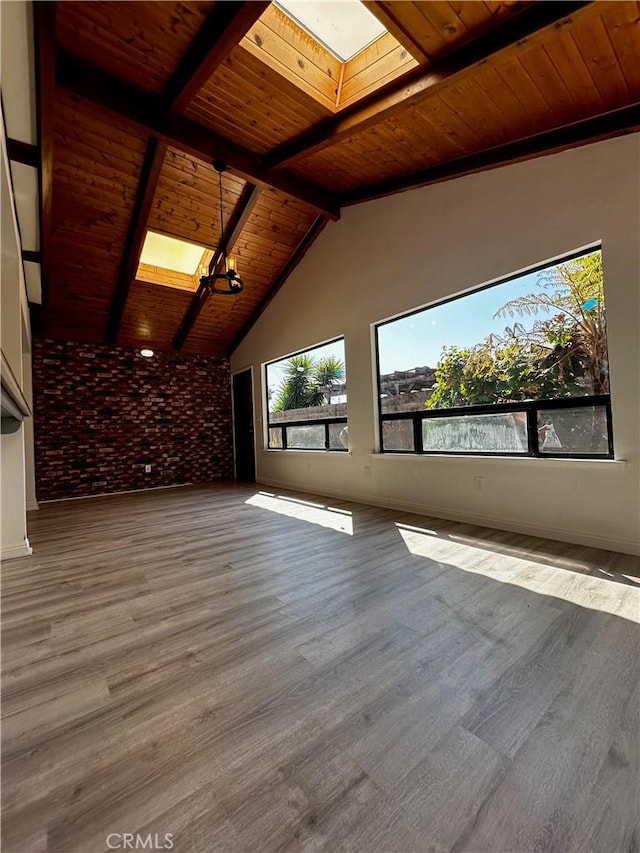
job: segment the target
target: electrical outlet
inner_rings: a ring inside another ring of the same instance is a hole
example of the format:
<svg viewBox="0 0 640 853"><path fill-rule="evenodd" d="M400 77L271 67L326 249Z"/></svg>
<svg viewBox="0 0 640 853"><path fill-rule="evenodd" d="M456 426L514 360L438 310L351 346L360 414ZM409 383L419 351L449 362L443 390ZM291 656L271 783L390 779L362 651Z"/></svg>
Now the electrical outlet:
<svg viewBox="0 0 640 853"><path fill-rule="evenodd" d="M144 469L145 467L145 473L150 475L152 468L151 464L145 464Z"/></svg>

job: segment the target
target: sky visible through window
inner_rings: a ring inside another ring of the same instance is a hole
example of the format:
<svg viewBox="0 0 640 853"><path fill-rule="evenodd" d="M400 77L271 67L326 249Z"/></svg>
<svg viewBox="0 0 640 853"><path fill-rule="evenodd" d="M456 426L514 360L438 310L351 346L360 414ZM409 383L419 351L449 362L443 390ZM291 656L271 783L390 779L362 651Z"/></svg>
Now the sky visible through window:
<svg viewBox="0 0 640 853"><path fill-rule="evenodd" d="M385 374L425 366L435 368L445 346L456 346L462 348L477 344L490 334L502 334L506 326L512 326L517 321L531 325L535 318L494 318L495 312L509 301L535 291L538 287L539 273L533 272L513 280L452 301L426 309L422 312L399 319L378 328L380 373ZM540 310L538 318L549 316L548 312Z"/></svg>
<svg viewBox="0 0 640 853"><path fill-rule="evenodd" d="M385 28L366 7L356 0L278 0L277 5L342 61L347 61L386 32Z"/></svg>
<svg viewBox="0 0 640 853"><path fill-rule="evenodd" d="M160 268L191 275L195 274L206 250L201 246L151 231L147 231L140 258L140 263L155 266Z"/></svg>
<svg viewBox="0 0 640 853"><path fill-rule="evenodd" d="M551 312L541 308L534 317L494 318L495 313L509 301L541 289L540 271L534 271L494 286L470 293L440 305L433 306L378 327L380 374L386 374L425 366L435 368L445 347L471 347L481 342L490 334L503 335L505 328L519 322L529 329L536 320L548 318ZM287 358L267 366L268 385L273 401L285 375ZM305 351L316 359L333 356L344 362L344 339Z"/></svg>

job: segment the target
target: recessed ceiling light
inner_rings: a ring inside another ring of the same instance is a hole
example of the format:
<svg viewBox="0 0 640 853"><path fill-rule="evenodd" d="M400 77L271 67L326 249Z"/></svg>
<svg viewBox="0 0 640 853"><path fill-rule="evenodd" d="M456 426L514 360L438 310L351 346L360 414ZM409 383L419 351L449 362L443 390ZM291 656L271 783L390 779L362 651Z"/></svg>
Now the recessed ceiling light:
<svg viewBox="0 0 640 853"><path fill-rule="evenodd" d="M145 348L140 351L140 353L143 357L148 358L152 358L154 355L154 350Z"/></svg>

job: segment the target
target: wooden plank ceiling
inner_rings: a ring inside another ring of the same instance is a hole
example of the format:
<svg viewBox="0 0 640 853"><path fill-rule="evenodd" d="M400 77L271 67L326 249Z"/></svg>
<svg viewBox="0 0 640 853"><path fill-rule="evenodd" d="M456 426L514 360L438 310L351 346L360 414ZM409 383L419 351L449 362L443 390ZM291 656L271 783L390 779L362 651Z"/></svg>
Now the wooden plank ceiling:
<svg viewBox="0 0 640 853"><path fill-rule="evenodd" d="M41 78L57 81L40 95L40 149L42 180L42 223L46 290L39 322L43 333L53 337L224 355L238 342L328 220L337 218L343 205L631 131L640 128L640 8L637 2L482 2L478 0L365 2L389 32L344 64L270 4L257 2L68 2L35 4ZM218 177L211 165L215 157L228 163L223 178L224 217L246 288L237 296L212 295L135 280L146 229L198 244L219 256Z"/></svg>

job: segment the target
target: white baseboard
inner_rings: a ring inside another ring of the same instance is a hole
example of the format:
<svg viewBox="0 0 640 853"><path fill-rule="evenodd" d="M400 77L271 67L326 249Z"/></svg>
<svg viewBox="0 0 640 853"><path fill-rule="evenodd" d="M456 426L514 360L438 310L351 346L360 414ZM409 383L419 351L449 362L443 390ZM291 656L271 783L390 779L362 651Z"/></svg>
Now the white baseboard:
<svg viewBox="0 0 640 853"><path fill-rule="evenodd" d="M15 545L1 548L0 557L3 561L32 555L32 548L27 537L23 542Z"/></svg>
<svg viewBox="0 0 640 853"><path fill-rule="evenodd" d="M26 506L26 511L35 511L39 510L39 504L36 502L28 502Z"/></svg>
<svg viewBox="0 0 640 853"><path fill-rule="evenodd" d="M436 507L412 502L378 498L371 496L337 490L324 489L317 491L312 484L298 483L260 478L257 483L269 486L348 500L357 503L391 509L485 527L579 545L635 555L640 555L640 543L629 540L621 540L603 536L577 532L555 527L543 527L522 522L514 522L506 519L469 512L464 512L446 507Z"/></svg>

